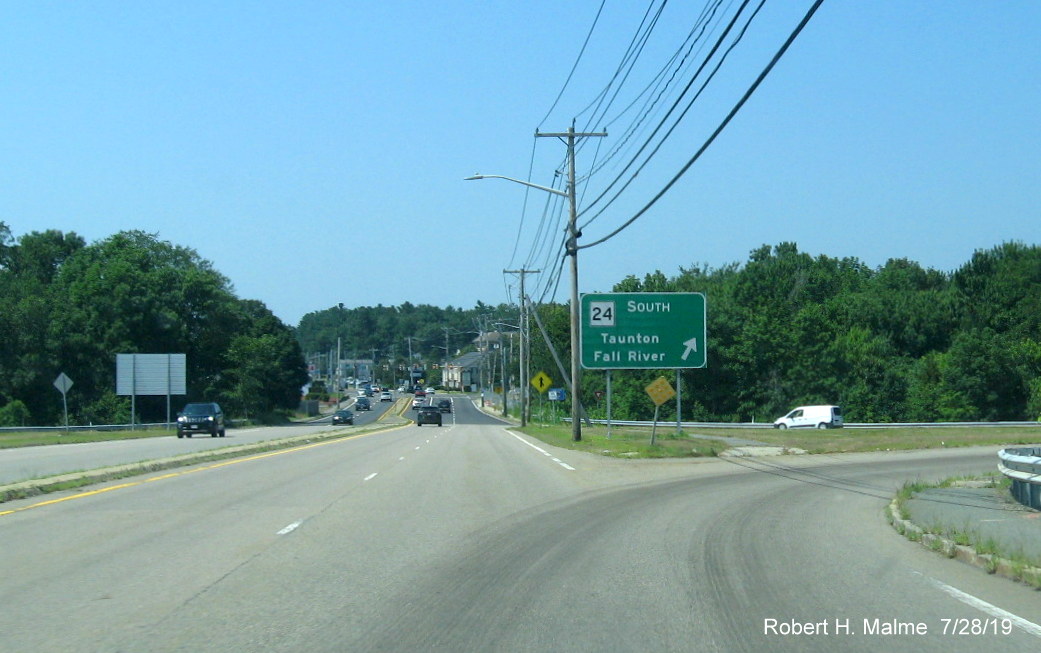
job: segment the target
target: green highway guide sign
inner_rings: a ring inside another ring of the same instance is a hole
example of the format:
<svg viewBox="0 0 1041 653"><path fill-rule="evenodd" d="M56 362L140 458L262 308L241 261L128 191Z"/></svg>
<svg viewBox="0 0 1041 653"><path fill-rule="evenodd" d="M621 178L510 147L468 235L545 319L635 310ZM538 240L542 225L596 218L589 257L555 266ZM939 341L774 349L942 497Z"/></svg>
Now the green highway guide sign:
<svg viewBox="0 0 1041 653"><path fill-rule="evenodd" d="M581 296L580 343L582 367L588 369L672 369L705 367L707 358L706 327L706 299L703 293L590 293Z"/></svg>

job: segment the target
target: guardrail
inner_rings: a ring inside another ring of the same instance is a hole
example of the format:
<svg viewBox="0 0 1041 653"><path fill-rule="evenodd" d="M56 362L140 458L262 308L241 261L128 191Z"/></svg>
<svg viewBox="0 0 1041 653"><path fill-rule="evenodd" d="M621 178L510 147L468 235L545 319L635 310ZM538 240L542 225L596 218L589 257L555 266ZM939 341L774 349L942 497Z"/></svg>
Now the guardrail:
<svg viewBox="0 0 1041 653"><path fill-rule="evenodd" d="M843 428L854 429L920 428L933 428L968 427L982 428L999 427L1041 427L1041 422L1031 421L1008 421L1004 422L939 422L875 423L846 423ZM766 429L774 428L773 423L730 423L708 422L681 422L681 428L695 428ZM638 426L651 427L654 423L650 421L637 421L611 420L611 426ZM658 426L675 424L675 420L659 420ZM591 419L591 423L607 425L607 420L600 419ZM571 422L570 417L563 417L562 422Z"/></svg>
<svg viewBox="0 0 1041 653"><path fill-rule="evenodd" d="M63 426L30 426L0 427L0 433L11 432L46 432L85 431L118 431L147 430L153 428L176 428L176 420L171 422L124 424L98 425L71 425L67 428ZM244 424L245 420L226 420L226 424L233 427Z"/></svg>
<svg viewBox="0 0 1041 653"><path fill-rule="evenodd" d="M998 470L1012 481L1011 493L1020 503L1036 510L1041 510L1041 447L1022 447L1018 448L1009 448L999 451L999 461Z"/></svg>

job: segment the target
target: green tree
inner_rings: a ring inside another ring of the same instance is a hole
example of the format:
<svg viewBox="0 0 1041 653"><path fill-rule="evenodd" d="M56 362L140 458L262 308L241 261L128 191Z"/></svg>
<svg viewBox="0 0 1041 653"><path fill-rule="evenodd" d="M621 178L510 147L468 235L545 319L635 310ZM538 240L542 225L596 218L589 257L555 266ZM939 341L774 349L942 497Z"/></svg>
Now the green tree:
<svg viewBox="0 0 1041 653"><path fill-rule="evenodd" d="M25 426L29 425L30 414L26 405L20 400L14 400L0 408L0 426L7 427L12 427Z"/></svg>
<svg viewBox="0 0 1041 653"><path fill-rule="evenodd" d="M294 410L299 403L302 388L307 382L308 377L304 360L294 333L261 303L254 300L240 301L245 333L235 336L229 346L226 358L226 388L223 395L245 416L269 418L279 411Z"/></svg>
<svg viewBox="0 0 1041 653"><path fill-rule="evenodd" d="M1010 333L1019 337L1041 337L1041 247L1010 242L986 251L976 250L971 260L954 274L952 281L960 302L959 308L966 318L965 328L988 328L999 334Z"/></svg>
<svg viewBox="0 0 1041 653"><path fill-rule="evenodd" d="M56 374L54 359L54 340L48 337L47 325L52 323L55 313L63 309L62 298L53 291L51 281L66 260L83 247L83 239L73 233L63 234L59 231L33 232L13 241L7 226L0 222L0 401L18 399L30 412L30 423L53 423L60 411L60 404L50 384Z"/></svg>
<svg viewBox="0 0 1041 653"><path fill-rule="evenodd" d="M106 389L114 387L115 355L119 353L187 353L189 399L213 397L223 370L225 353L241 322L230 283L192 250L170 244L142 231L122 232L82 249L66 261L55 278L54 291L62 301L62 309L50 323L49 336L57 344L56 361L77 382L86 405L109 406L109 402L97 403ZM149 400L142 400L139 404L146 413L152 408ZM156 403L156 412L165 401Z"/></svg>

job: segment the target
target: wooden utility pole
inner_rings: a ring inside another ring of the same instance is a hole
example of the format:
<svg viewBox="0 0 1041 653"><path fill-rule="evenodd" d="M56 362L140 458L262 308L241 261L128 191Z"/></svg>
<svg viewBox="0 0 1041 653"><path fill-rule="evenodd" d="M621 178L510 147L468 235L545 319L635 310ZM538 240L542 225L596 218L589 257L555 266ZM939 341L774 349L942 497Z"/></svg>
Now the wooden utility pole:
<svg viewBox="0 0 1041 653"><path fill-rule="evenodd" d="M581 368L579 334L578 264L577 260L579 232L577 226L575 143L576 138L608 136L606 132L576 133L573 124L565 133L541 133L536 129L535 137L547 137L566 138L568 153L568 178L567 195L569 202L569 210L568 237L566 245L567 255L571 257L570 269L571 273L570 325L571 359L571 382L572 394L571 401L572 441L581 441Z"/></svg>
<svg viewBox="0 0 1041 653"><path fill-rule="evenodd" d="M520 331L520 375L521 397L521 427L526 426L529 418L530 408L529 381L527 377L528 373L528 357L530 350L530 343L528 333L527 306L525 299L525 275L530 274L539 274L541 270L527 270L522 268L518 270L504 270L504 273L520 275L520 294L521 302ZM505 387L504 389L504 406L505 404Z"/></svg>

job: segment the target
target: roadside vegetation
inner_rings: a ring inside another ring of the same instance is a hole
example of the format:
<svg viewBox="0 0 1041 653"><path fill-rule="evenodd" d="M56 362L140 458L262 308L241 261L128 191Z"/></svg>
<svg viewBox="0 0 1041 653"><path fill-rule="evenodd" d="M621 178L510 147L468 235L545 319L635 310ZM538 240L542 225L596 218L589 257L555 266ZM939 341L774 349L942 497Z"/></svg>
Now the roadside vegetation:
<svg viewBox="0 0 1041 653"><path fill-rule="evenodd" d="M768 423L799 405L840 404L847 422L1036 421L1041 410L1041 247L1014 242L975 252L970 260L953 272L929 269L907 259L892 259L875 269L856 259L809 255L790 242L751 250L748 261L715 268L695 265L670 276L660 271L631 273L610 287L585 289L591 292L702 292L707 298L708 358L706 368L681 370L683 421ZM337 307L304 315L296 332L304 352L334 352L339 340L365 351L395 343L395 358L387 362L401 374L410 350L436 381L445 351L491 350L476 378L499 387L505 352L507 385L518 388L517 343L495 323L516 324L518 306L479 306L466 310L405 304L399 306ZM612 373L612 417L619 420L649 420L655 412L644 388L662 374L675 385L673 370L617 370ZM544 303L533 307L562 361L570 359L570 313L568 303ZM582 403L592 418L606 418L606 373L587 369L582 380ZM549 375L553 388L565 383L533 320L530 355L531 372ZM549 402L535 395L543 410L570 412L569 402ZM675 421L675 404L661 406L661 421Z"/></svg>
<svg viewBox="0 0 1041 653"><path fill-rule="evenodd" d="M20 431L0 433L0 449L34 446L72 444L172 436L176 434L176 429L168 429L164 428L143 429L134 431L62 431L37 432L33 431Z"/></svg>
<svg viewBox="0 0 1041 653"><path fill-rule="evenodd" d="M570 424L550 426L533 425L517 430L556 447L605 455L628 458L662 458L713 457L726 449L727 445L719 440L685 436L677 438L674 430L669 434L659 427L654 447L650 445L650 429L613 427L609 437L606 426L584 427L581 442L572 442Z"/></svg>
<svg viewBox="0 0 1041 653"><path fill-rule="evenodd" d="M439 384L446 359L469 352L470 383L492 393L518 389L520 344L511 330L520 308L514 304L487 305L479 301L470 309L401 303L397 306L336 306L307 313L295 328L280 321L261 301L237 298L231 281L194 251L140 231L124 231L90 244L76 233L51 230L16 236L0 221L0 426L53 426L63 423L64 405L53 381L64 372L73 382L68 394L69 424L129 424L131 398L115 394L115 356L119 353L186 353L188 401L218 401L231 418L256 418L296 409L304 386L321 379L334 380L348 360L371 355L377 383L399 382L421 369L425 384ZM707 366L679 371L683 421L767 423L798 405L840 404L847 422L1025 421L1039 419L1041 403L1041 246L1012 242L977 252L954 272L929 269L907 259L892 259L875 269L858 260L802 253L795 242L753 248L746 262L713 267L695 265L669 277L660 271L627 274L610 288L588 290L638 293L701 292L707 296ZM570 312L567 303L543 303L532 307L545 334L531 322L530 371L547 373L554 388L565 385L546 340L564 361L570 357ZM644 388L661 375L676 383L672 370L618 370L612 373L612 418L647 421L655 412ZM606 418L606 373L590 370L583 374L582 403L593 418ZM166 397L138 396L135 420L155 423L165 415ZM661 407L662 423L675 420L675 404ZM545 409L569 412L568 400L548 403ZM875 448L908 448L883 436ZM842 450L843 442L824 443L823 450Z"/></svg>
<svg viewBox="0 0 1041 653"><path fill-rule="evenodd" d="M810 430L739 429L714 428L697 431L685 430L678 437L674 426L658 424L655 447L650 447L651 427L612 427L610 438L605 425L583 426L581 442L571 441L571 429L569 423L551 426L531 425L521 431L549 444L563 448L615 456L634 457L670 457L715 456L734 446L728 439L760 442L766 445L811 453L847 453L980 446L1008 446L1041 442L1041 427L1023 426L983 428L958 427L918 428Z"/></svg>
<svg viewBox="0 0 1041 653"><path fill-rule="evenodd" d="M90 245L76 233L51 230L12 237L9 228L0 221L0 426L52 426L64 423L64 404L52 382L63 372L73 381L68 393L68 420L71 425L131 423L131 398L115 394L116 355L122 353L185 353L187 397L177 397L176 402L217 401L233 416L252 418L281 410L296 410L307 375L306 365L293 329L280 321L261 301L237 298L232 283L192 249L178 246L141 231L124 231ZM166 417L166 396L137 396L135 422L159 422Z"/></svg>
<svg viewBox="0 0 1041 653"><path fill-rule="evenodd" d="M552 425L531 424L521 431L553 446L606 455L631 458L702 457L716 456L735 445L728 443L728 439L760 442L767 445L812 453L844 453L982 446L1009 446L1041 443L1041 427L1025 426L1009 426L986 428L957 427L813 430L736 429L719 428L695 430L685 429L677 436L674 424L658 424L655 447L650 447L651 427L612 426L609 437L606 425L583 426L583 440L577 443L571 441L571 426L565 422ZM29 446L54 445L172 436L176 430L162 427L150 427L132 431L20 431L0 433L0 449Z"/></svg>
<svg viewBox="0 0 1041 653"><path fill-rule="evenodd" d="M835 429L831 430L719 429L703 430L706 434L760 441L770 445L801 449L809 453L836 453L945 448L990 445L1017 445L1041 442L1041 426L1004 426L983 428L963 427L933 427Z"/></svg>
<svg viewBox="0 0 1041 653"><path fill-rule="evenodd" d="M1027 555L1020 549L1009 548L994 538L983 534L971 524L925 523L913 520L908 502L929 490L957 487L988 489L1011 504L1015 503L1010 494L1011 480L999 474L992 473L982 475L953 477L934 483L915 481L905 482L886 511L887 519L896 530L910 541L919 543L933 551L950 558L956 558L979 567L988 573L1000 575L1029 585L1041 590L1041 560L1037 556Z"/></svg>

